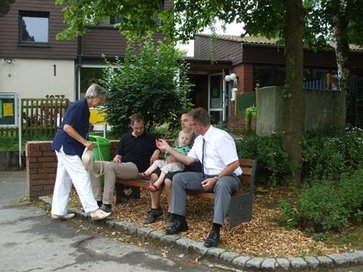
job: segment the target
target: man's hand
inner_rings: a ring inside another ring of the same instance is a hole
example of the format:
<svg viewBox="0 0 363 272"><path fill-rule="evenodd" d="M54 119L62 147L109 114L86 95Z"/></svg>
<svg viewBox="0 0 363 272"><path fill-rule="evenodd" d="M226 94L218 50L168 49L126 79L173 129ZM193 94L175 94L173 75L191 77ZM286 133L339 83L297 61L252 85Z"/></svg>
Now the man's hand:
<svg viewBox="0 0 363 272"><path fill-rule="evenodd" d="M156 141L156 146L161 150L166 150L164 151L171 153L169 152L171 148L169 144L164 140L163 139L159 139L157 140Z"/></svg>
<svg viewBox="0 0 363 272"><path fill-rule="evenodd" d="M213 190L213 189L215 185L218 180L218 178L216 177L210 177L212 178L205 179L205 180L201 182L201 184L204 190L209 191Z"/></svg>
<svg viewBox="0 0 363 272"><path fill-rule="evenodd" d="M121 163L121 156L120 155L116 155L113 159L113 163Z"/></svg>
<svg viewBox="0 0 363 272"><path fill-rule="evenodd" d="M86 141L84 144L85 147L90 150L93 150L94 144L94 142L92 141Z"/></svg>

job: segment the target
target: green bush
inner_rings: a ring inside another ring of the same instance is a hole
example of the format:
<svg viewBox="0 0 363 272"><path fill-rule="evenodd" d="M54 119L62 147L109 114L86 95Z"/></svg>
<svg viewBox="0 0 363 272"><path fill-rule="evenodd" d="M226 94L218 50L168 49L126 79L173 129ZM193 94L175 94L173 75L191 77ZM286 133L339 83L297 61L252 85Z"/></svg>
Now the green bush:
<svg viewBox="0 0 363 272"><path fill-rule="evenodd" d="M0 151L18 151L19 149L19 138L16 136L5 135L1 135L0 138ZM27 141L49 141L53 139L55 135L49 135L37 133L29 136L23 136L22 139L22 150L25 150L25 145Z"/></svg>
<svg viewBox="0 0 363 272"><path fill-rule="evenodd" d="M342 195L336 187L334 182L330 181L322 181L320 182L315 182L309 187L301 193L297 202L296 207L299 214L299 226L309 231L316 232L321 232L329 230L338 230L347 225L348 222L349 210L346 206Z"/></svg>
<svg viewBox="0 0 363 272"><path fill-rule="evenodd" d="M290 171L287 154L282 148L282 137L278 135L273 135L264 137L252 136L247 136L237 139L236 142L238 153L240 157L257 159L257 164L256 179L258 182L266 184L270 186L279 185L284 185L284 178Z"/></svg>
<svg viewBox="0 0 363 272"><path fill-rule="evenodd" d="M350 176L346 175L343 177L339 183L339 189L342 196L344 200L346 208L350 210L352 215L359 220L362 218L363 202L363 169L360 169Z"/></svg>
<svg viewBox="0 0 363 272"><path fill-rule="evenodd" d="M181 53L171 45L160 43L154 45L151 37L146 37L142 43L139 53L131 52L131 44L125 56L124 62L109 63L107 68L104 71L102 83L107 89L107 98L104 104L108 114L108 120L116 134L120 134L129 129L129 116L138 112L142 113L145 119L146 126L150 128L165 123L169 123L172 128L178 125L181 113L191 108L191 104L187 98L187 94L191 87L186 75L188 67L186 63L180 59Z"/></svg>
<svg viewBox="0 0 363 272"><path fill-rule="evenodd" d="M348 224L351 219L362 220L363 216L362 210L363 208L363 169L358 169L352 176L346 175L339 181L315 181L305 187L303 191L298 197L296 205L293 205L284 199L280 204L281 216L274 219L279 223L287 227L299 227L310 232L318 233L331 230L340 230Z"/></svg>
<svg viewBox="0 0 363 272"><path fill-rule="evenodd" d="M328 179L331 180L339 180L343 173L352 174L355 170L363 167L363 130L356 128L348 128L346 129L334 129L318 131L306 134L304 138L303 154L302 177L303 181ZM258 164L258 168L256 174L256 180L261 183L268 185L286 185L285 178L291 171L291 167L288 161L287 154L283 149L281 136L273 134L273 135L263 137L253 136L246 136L236 139L239 156L247 158L253 158L257 160Z"/></svg>
<svg viewBox="0 0 363 272"><path fill-rule="evenodd" d="M281 211L281 216L275 218L275 220L278 224L288 228L289 229L291 229L297 226L298 226L299 214L297 210L290 201L289 201L285 199L281 199L279 203L279 208Z"/></svg>
<svg viewBox="0 0 363 272"><path fill-rule="evenodd" d="M309 180L331 179L338 180L343 173L351 173L356 169L363 167L363 130L356 128L348 128L344 130L321 131L310 133L305 136L303 151L303 178Z"/></svg>
<svg viewBox="0 0 363 272"><path fill-rule="evenodd" d="M19 150L19 146L18 139L16 136L0 136L0 151L15 151Z"/></svg>

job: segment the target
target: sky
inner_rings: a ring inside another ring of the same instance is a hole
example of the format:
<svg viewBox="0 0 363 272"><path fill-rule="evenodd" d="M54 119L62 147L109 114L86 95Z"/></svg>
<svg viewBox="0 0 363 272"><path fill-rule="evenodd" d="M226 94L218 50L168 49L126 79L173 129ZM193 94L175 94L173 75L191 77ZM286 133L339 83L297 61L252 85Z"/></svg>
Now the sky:
<svg viewBox="0 0 363 272"><path fill-rule="evenodd" d="M242 34L243 30L243 24L240 24L234 23L226 25L226 27L225 31L221 28L221 23L217 23L216 26L216 33L218 34L229 35L233 35L238 36ZM187 56L189 57L193 57L194 55L194 41L190 40L188 44L178 44L178 48L182 49L187 51ZM211 34L212 33L210 29L211 28L205 28L201 33L207 34Z"/></svg>

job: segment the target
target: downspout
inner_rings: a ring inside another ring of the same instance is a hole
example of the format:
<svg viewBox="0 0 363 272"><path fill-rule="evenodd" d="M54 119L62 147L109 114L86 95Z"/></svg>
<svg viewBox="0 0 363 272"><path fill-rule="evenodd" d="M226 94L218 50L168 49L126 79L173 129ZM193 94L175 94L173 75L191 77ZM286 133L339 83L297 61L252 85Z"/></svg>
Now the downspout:
<svg viewBox="0 0 363 272"><path fill-rule="evenodd" d="M77 37L77 53L75 75L75 85L76 95L76 99L77 101L80 97L80 72L82 60L82 39L79 35L79 37Z"/></svg>

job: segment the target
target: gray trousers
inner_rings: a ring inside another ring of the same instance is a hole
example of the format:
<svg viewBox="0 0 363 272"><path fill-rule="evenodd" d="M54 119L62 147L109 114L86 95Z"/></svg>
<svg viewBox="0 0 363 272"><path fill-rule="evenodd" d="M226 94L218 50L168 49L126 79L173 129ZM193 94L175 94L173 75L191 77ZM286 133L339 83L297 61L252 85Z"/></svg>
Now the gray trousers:
<svg viewBox="0 0 363 272"><path fill-rule="evenodd" d="M92 189L94 196L97 201L101 201L105 204L112 204L115 185L115 181L116 177L123 179L137 179L139 170L135 164L130 162L126 163L114 163L110 161L95 161L94 164L94 169L93 169L96 174L100 172L101 164L104 168L104 181L103 194L102 191L102 187L100 182L99 177L96 177L91 174L91 181Z"/></svg>
<svg viewBox="0 0 363 272"><path fill-rule="evenodd" d="M174 176L172 182L172 197L171 212L178 215L185 216L185 211L187 191L194 191L205 192L200 183L205 179L202 173L196 172L182 172L184 173L179 173ZM213 223L223 225L226 215L228 211L231 199L231 194L239 190L240 186L240 182L238 176L225 176L220 178L215 185L213 191L215 195L214 206L214 214Z"/></svg>

